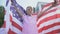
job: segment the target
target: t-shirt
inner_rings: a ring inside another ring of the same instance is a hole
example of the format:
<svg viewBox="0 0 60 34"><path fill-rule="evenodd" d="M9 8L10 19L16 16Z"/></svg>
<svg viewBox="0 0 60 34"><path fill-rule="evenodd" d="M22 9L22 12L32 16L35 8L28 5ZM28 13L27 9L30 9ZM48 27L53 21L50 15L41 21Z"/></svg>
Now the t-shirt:
<svg viewBox="0 0 60 34"><path fill-rule="evenodd" d="M23 20L24 18L23 23L23 34L37 34L38 32L37 33L36 21L37 16L35 15L30 16L26 15L23 15Z"/></svg>

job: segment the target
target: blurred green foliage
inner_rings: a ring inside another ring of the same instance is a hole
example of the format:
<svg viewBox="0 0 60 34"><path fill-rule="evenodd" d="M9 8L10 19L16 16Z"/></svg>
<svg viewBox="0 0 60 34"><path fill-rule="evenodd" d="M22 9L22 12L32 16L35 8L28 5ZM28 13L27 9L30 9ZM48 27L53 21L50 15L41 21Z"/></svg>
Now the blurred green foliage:
<svg viewBox="0 0 60 34"><path fill-rule="evenodd" d="M0 27L3 25L4 21L4 7L2 6L0 6Z"/></svg>

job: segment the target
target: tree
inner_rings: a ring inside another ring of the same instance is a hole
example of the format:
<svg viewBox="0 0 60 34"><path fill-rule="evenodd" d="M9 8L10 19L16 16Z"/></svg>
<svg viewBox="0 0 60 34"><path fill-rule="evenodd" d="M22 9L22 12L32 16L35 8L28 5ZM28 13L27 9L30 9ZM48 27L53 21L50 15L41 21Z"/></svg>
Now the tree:
<svg viewBox="0 0 60 34"><path fill-rule="evenodd" d="M0 28L1 28L4 22L4 7L2 6L0 6Z"/></svg>

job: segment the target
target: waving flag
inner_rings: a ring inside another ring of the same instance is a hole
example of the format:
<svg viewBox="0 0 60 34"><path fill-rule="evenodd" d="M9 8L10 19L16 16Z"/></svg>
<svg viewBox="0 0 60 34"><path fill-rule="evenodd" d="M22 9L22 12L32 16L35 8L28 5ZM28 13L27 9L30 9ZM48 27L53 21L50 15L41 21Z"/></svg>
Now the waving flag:
<svg viewBox="0 0 60 34"><path fill-rule="evenodd" d="M21 17L20 17L14 8L13 4L12 6L11 3L15 4L15 6L19 9L24 13L25 13L25 10L22 8L24 7L22 7L18 4L17 4L16 0L12 0L14 1L12 3L11 0L7 0L6 5L5 7L6 11L4 19L5 24L4 22L3 28L4 27L5 27L4 32L6 32L2 34L22 34L22 30L23 26L21 25L23 25Z"/></svg>
<svg viewBox="0 0 60 34"><path fill-rule="evenodd" d="M52 3L48 3L50 4L45 5L42 11L45 11L47 9L48 9L46 12L43 13L45 14L41 14L43 15L38 19L37 23L38 31L39 34L59 34L60 32L60 8L57 7L60 7L60 5L58 5L49 9L48 8L51 7Z"/></svg>
<svg viewBox="0 0 60 34"><path fill-rule="evenodd" d="M10 8L10 18L11 26L9 30L8 34L22 34L22 30L23 26L22 27L23 24L21 18L14 8L14 4L18 9L20 9L21 12L22 10L23 14L25 10L15 1L17 0L12 0ZM12 3L13 3L13 4L12 5Z"/></svg>

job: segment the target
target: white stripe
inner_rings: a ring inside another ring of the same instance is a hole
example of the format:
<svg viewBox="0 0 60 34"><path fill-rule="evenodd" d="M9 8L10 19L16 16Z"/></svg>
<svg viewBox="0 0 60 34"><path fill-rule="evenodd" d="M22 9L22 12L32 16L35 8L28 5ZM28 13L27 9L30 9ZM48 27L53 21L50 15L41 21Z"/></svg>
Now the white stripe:
<svg viewBox="0 0 60 34"><path fill-rule="evenodd" d="M10 10L10 15L12 16L12 20L20 26L23 27L21 22L14 17L13 18L13 14ZM10 27L12 31L18 34L22 34L22 32L18 29L16 27L12 26L12 23Z"/></svg>
<svg viewBox="0 0 60 34"><path fill-rule="evenodd" d="M51 6L48 6L42 9L44 10L41 11L44 11L53 5L49 5Z"/></svg>
<svg viewBox="0 0 60 34"><path fill-rule="evenodd" d="M13 21L19 25L19 26L23 27L22 24L22 22L21 22L14 17L12 17Z"/></svg>
<svg viewBox="0 0 60 34"><path fill-rule="evenodd" d="M39 19L37 22L38 25L39 23L39 22L45 18L50 17L48 16L52 16L56 14L56 12L53 12L49 13L40 18Z"/></svg>
<svg viewBox="0 0 60 34"><path fill-rule="evenodd" d="M60 5L59 5L55 7L53 7L50 9L46 11L46 12L56 8L60 8ZM50 7L49 5L49 7L46 7L42 10L44 11Z"/></svg>
<svg viewBox="0 0 60 34"><path fill-rule="evenodd" d="M46 12L51 10L57 8L57 6L55 7L53 7L46 11ZM42 11L44 11L50 7L52 6L47 6L49 7L45 7Z"/></svg>
<svg viewBox="0 0 60 34"><path fill-rule="evenodd" d="M60 25L53 27L46 30L43 30L40 34L48 33L49 32L60 29Z"/></svg>
<svg viewBox="0 0 60 34"><path fill-rule="evenodd" d="M50 9L45 12L47 12L56 8L58 7L52 7L54 8L50 8ZM45 11L44 9L43 11ZM48 8L47 7L47 9L48 9Z"/></svg>
<svg viewBox="0 0 60 34"><path fill-rule="evenodd" d="M46 12L56 9L58 7L53 7L48 10Z"/></svg>
<svg viewBox="0 0 60 34"><path fill-rule="evenodd" d="M58 14L60 14L60 9L59 9L55 12Z"/></svg>
<svg viewBox="0 0 60 34"><path fill-rule="evenodd" d="M56 7L60 9L60 5L59 5Z"/></svg>
<svg viewBox="0 0 60 34"><path fill-rule="evenodd" d="M18 34L22 34L22 32L20 30L15 27L11 25L11 27L10 27L12 31Z"/></svg>
<svg viewBox="0 0 60 34"><path fill-rule="evenodd" d="M9 34L7 33L9 30L9 28L11 24L10 21L10 14L9 16L10 12L9 14L10 8L9 10L10 6L9 8L10 5L10 3L6 8L5 6L6 11L6 15L5 13L4 19L6 22L6 26L5 30L6 34Z"/></svg>
<svg viewBox="0 0 60 34"><path fill-rule="evenodd" d="M60 22L60 18L55 19L51 20L50 20L41 24L40 25L38 28L39 29L45 26L47 26L53 24L57 22Z"/></svg>
<svg viewBox="0 0 60 34"><path fill-rule="evenodd" d="M56 14L60 14L60 10L59 9L54 12L48 13L49 14L42 16L44 17L39 18L38 22L37 20L37 25L40 21L41 20L48 17Z"/></svg>
<svg viewBox="0 0 60 34"><path fill-rule="evenodd" d="M13 18L13 14L11 10L10 12L11 17L12 15L12 20L22 27L23 27L22 24L22 22L21 22L17 19L14 17Z"/></svg>
<svg viewBox="0 0 60 34"><path fill-rule="evenodd" d="M55 7L54 7L48 10L49 11L54 9L60 6L60 5ZM54 13L59 14L60 14L60 10L58 10ZM42 16L41 20L45 18L46 17L43 18ZM54 14L53 12L52 14ZM44 10L43 9L43 11L44 11ZM46 10L46 12L47 12L47 11ZM49 12L49 14L50 14L50 13ZM47 17L48 17L48 16L47 15ZM38 25L38 22L37 23Z"/></svg>
<svg viewBox="0 0 60 34"><path fill-rule="evenodd" d="M13 15L12 11L11 10L10 12L9 12L12 17Z"/></svg>
<svg viewBox="0 0 60 34"><path fill-rule="evenodd" d="M4 19L6 22L5 34L8 34L9 28L11 24L10 21L10 4L11 4L10 0L9 1L9 3L7 7L5 6L6 13L4 17Z"/></svg>

